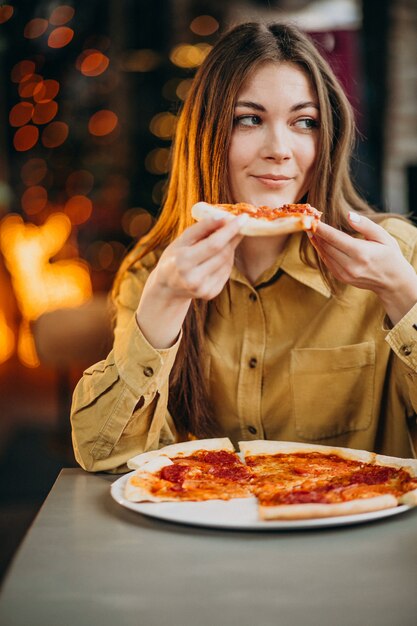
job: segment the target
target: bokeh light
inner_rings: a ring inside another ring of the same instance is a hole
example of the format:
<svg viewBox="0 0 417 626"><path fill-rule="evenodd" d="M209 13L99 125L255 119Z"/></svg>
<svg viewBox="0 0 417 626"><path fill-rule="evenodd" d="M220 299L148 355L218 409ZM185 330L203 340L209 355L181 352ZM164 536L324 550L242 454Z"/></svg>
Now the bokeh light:
<svg viewBox="0 0 417 626"><path fill-rule="evenodd" d="M69 133L69 129L67 124L63 122L55 121L57 122L52 122L47 126L45 128L42 133L42 142L45 147L50 148L55 148L61 145L67 138Z"/></svg>
<svg viewBox="0 0 417 626"><path fill-rule="evenodd" d="M48 22L46 19L38 18L34 18L27 23L24 30L24 37L28 39L33 39L37 38L41 36L45 33L48 28Z"/></svg>
<svg viewBox="0 0 417 626"><path fill-rule="evenodd" d="M94 178L90 171L84 170L76 170L69 175L66 181L65 187L67 193L69 197L77 195L86 195L90 193L94 185Z"/></svg>
<svg viewBox="0 0 417 626"><path fill-rule="evenodd" d="M87 50L82 53L77 61L77 67L79 64L79 69L83 75L88 76L97 76L103 73L108 68L109 64L109 58L101 52L97 50Z"/></svg>
<svg viewBox="0 0 417 626"><path fill-rule="evenodd" d="M33 100L38 103L43 103L48 102L54 99L59 92L60 86L58 81L50 79L40 81L36 86L33 91Z"/></svg>
<svg viewBox="0 0 417 626"><path fill-rule="evenodd" d="M191 22L190 27L191 31L198 35L203 36L208 36L214 34L219 28L219 24L217 20L213 17L209 15L202 15L197 17Z"/></svg>
<svg viewBox="0 0 417 626"><path fill-rule="evenodd" d="M187 44L179 44L173 48L170 54L170 59L172 63L182 68L191 68L198 67L202 63L212 47L210 44L204 43L200 43L195 45Z"/></svg>
<svg viewBox="0 0 417 626"><path fill-rule="evenodd" d="M187 96L193 82L193 80L191 79L183 79L178 85L176 90L176 94L180 100L185 100Z"/></svg>
<svg viewBox="0 0 417 626"><path fill-rule="evenodd" d="M72 225L77 225L81 224L85 222L90 218L92 213L93 207L92 201L84 195L74 195L66 202L64 211L71 221Z"/></svg>
<svg viewBox="0 0 417 626"><path fill-rule="evenodd" d="M34 62L30 60L24 60L15 64L11 72L11 80L16 83L20 83L23 80L27 79L31 75L35 73L36 66Z"/></svg>
<svg viewBox="0 0 417 626"><path fill-rule="evenodd" d="M35 124L46 124L52 120L56 115L58 111L58 107L57 103L53 100L36 104L33 112L32 119Z"/></svg>
<svg viewBox="0 0 417 626"><path fill-rule="evenodd" d="M3 4L5 5L0 6L0 24L7 22L12 16L13 16L14 10L13 6L8 4Z"/></svg>
<svg viewBox="0 0 417 626"><path fill-rule="evenodd" d="M88 130L92 135L100 137L108 134L112 132L116 127L118 123L118 118L116 114L112 111L103 109L103 110L98 111L94 114L91 117L88 124Z"/></svg>
<svg viewBox="0 0 417 626"><path fill-rule="evenodd" d="M72 40L74 35L74 31L70 28L65 26L61 26L54 29L50 34L48 38L48 43L49 47L56 49L62 48L69 44Z"/></svg>
<svg viewBox="0 0 417 626"><path fill-rule="evenodd" d="M153 174L159 175L164 174L168 172L169 164L170 150L167 148L156 148L149 153L146 157L145 162L145 166L148 171Z"/></svg>
<svg viewBox="0 0 417 626"><path fill-rule="evenodd" d="M38 213L43 210L46 206L48 201L48 196L47 191L44 187L40 186L30 186L23 194L21 200L21 204L23 209L27 215L33 215Z"/></svg>
<svg viewBox="0 0 417 626"><path fill-rule="evenodd" d="M151 227L153 222L153 219L149 212L142 208L131 208L122 215L122 227L125 233L134 239L138 239L147 233Z"/></svg>
<svg viewBox="0 0 417 626"><path fill-rule="evenodd" d="M37 127L32 125L25 125L18 129L15 134L13 140L14 147L18 151L26 151L31 149L37 143L39 136L39 132Z"/></svg>
<svg viewBox="0 0 417 626"><path fill-rule="evenodd" d="M61 26L67 23L73 18L75 11L73 7L66 5L62 5L55 8L51 13L49 19L50 24L57 26Z"/></svg>
<svg viewBox="0 0 417 626"><path fill-rule="evenodd" d="M44 159L38 158L31 158L22 166L21 171L21 178L23 182L27 187L37 185L44 179L46 175L48 170L47 165Z"/></svg>
<svg viewBox="0 0 417 626"><path fill-rule="evenodd" d="M9 122L11 126L16 127L22 126L26 124L31 120L34 109L33 105L28 102L20 102L13 107L10 112L9 117Z"/></svg>
<svg viewBox="0 0 417 626"><path fill-rule="evenodd" d="M175 132L177 121L177 117L169 112L163 112L159 113L153 117L150 123L150 129L153 134L158 137L162 139L170 139Z"/></svg>
<svg viewBox="0 0 417 626"><path fill-rule="evenodd" d="M31 74L24 79L20 81L18 89L19 94L21 98L31 98L37 88L38 88L39 84L43 82L43 76L36 74Z"/></svg>

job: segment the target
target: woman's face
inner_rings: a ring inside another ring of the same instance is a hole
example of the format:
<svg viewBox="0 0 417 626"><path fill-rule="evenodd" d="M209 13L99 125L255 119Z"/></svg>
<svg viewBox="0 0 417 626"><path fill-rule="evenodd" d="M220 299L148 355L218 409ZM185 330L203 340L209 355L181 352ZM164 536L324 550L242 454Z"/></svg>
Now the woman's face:
<svg viewBox="0 0 417 626"><path fill-rule="evenodd" d="M306 74L295 65L290 63L271 63L262 66L252 74L239 93L235 108L234 125L228 158L228 168L229 184L233 202L244 202L275 207L300 201L309 188L317 151L320 119L317 96Z"/></svg>

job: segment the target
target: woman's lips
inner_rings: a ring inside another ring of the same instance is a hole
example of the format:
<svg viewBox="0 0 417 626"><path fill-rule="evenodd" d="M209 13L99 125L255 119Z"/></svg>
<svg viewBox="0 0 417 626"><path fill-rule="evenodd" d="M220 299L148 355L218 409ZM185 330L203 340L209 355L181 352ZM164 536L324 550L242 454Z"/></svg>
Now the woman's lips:
<svg viewBox="0 0 417 626"><path fill-rule="evenodd" d="M293 179L288 177L280 176L274 177L276 176L270 176L267 175L263 176L254 176L255 179L264 186L273 189L278 189L284 187L290 183Z"/></svg>

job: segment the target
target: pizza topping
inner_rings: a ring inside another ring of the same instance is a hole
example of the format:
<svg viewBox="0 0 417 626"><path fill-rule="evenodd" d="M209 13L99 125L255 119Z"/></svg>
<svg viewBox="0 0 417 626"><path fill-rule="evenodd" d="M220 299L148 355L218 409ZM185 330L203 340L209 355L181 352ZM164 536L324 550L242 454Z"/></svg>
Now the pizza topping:
<svg viewBox="0 0 417 626"><path fill-rule="evenodd" d="M129 487L140 492L139 501L148 499L159 501L202 501L216 499L228 500L234 498L256 497L260 506L260 516L266 519L292 518L293 511L300 511L299 506L293 507L288 505L324 505L336 505L330 508L331 515L344 514L333 511L346 511L346 504L357 504L361 511L370 506L389 507L402 502L417 504L417 465L415 472L411 460L410 466L402 467L401 463L389 465L386 457L381 457L381 462L370 454L360 455L357 459L343 448L339 454L333 448L327 453L310 446L308 451L248 454L247 449L244 464L235 452L228 449L201 449L183 450L175 456L169 456L168 464L158 463L150 470L143 470L152 463L145 465L128 480ZM364 500L372 500L373 504L364 503ZM321 506L321 515L326 514Z"/></svg>
<svg viewBox="0 0 417 626"><path fill-rule="evenodd" d="M242 203L232 204L216 204L212 206L224 209L235 215L246 214L254 218L272 221L279 218L294 216L308 215L320 220L321 212L308 204L287 204L277 208L271 208L267 206L262 206L256 207L248 203Z"/></svg>

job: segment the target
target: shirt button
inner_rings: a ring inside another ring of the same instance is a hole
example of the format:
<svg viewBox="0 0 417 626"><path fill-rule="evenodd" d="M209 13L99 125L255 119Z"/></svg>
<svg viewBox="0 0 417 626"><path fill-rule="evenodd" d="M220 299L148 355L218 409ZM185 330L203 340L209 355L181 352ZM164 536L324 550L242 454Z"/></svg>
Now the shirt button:
<svg viewBox="0 0 417 626"><path fill-rule="evenodd" d="M252 292L250 292L249 297L249 298L252 302L256 302L257 301L257 297L256 293Z"/></svg>
<svg viewBox="0 0 417 626"><path fill-rule="evenodd" d="M412 347L409 345L403 345L402 347L401 345L400 351L401 351L403 355L408 356L412 353Z"/></svg>
<svg viewBox="0 0 417 626"><path fill-rule="evenodd" d="M154 372L154 370L150 367L145 367L143 370L143 372L146 377L150 377L153 376Z"/></svg>
<svg viewBox="0 0 417 626"><path fill-rule="evenodd" d="M249 367L253 369L254 368L257 366L257 359L254 357L252 357L249 361Z"/></svg>
<svg viewBox="0 0 417 626"><path fill-rule="evenodd" d="M254 435L257 434L257 429L253 426L248 426L248 430L250 433Z"/></svg>

